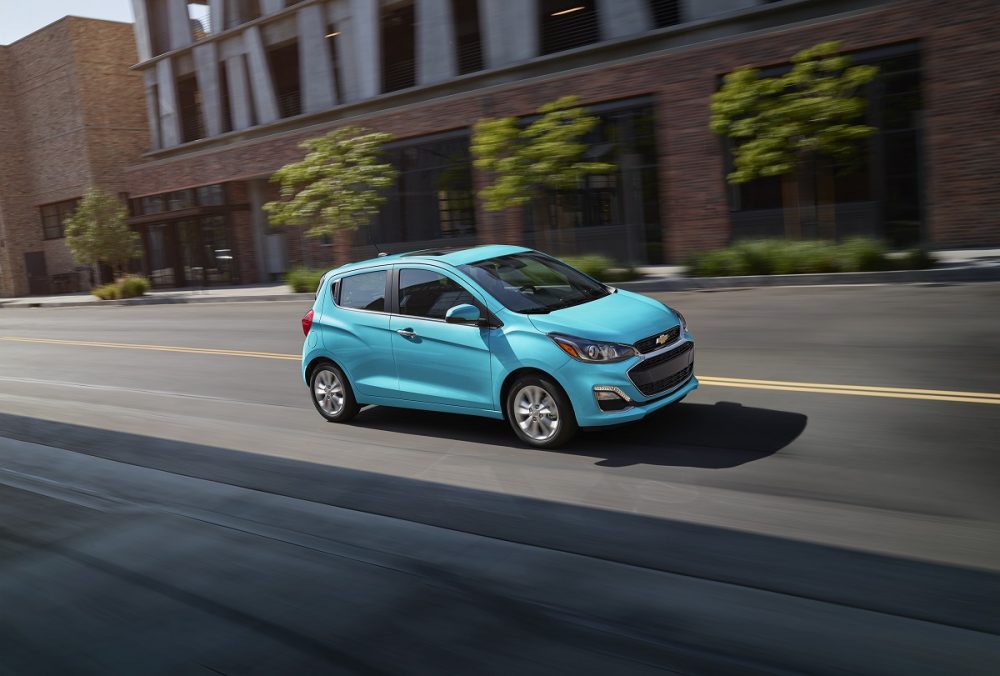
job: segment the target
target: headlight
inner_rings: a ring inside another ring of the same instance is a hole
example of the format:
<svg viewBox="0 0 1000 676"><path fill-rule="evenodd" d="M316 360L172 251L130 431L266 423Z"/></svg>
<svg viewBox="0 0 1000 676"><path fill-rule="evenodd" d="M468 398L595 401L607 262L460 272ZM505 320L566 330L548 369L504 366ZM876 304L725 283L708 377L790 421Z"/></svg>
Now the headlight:
<svg viewBox="0 0 1000 676"><path fill-rule="evenodd" d="M623 344L594 341L558 334L549 334L550 338L565 352L574 359L586 362L601 362L606 363L622 361L638 354L632 346Z"/></svg>

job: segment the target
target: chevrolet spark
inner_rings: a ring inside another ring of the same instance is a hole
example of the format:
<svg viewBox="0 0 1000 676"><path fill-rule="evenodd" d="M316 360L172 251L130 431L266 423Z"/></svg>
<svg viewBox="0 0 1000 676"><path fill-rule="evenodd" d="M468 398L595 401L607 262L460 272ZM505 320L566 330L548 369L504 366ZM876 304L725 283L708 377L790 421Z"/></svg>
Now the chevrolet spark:
<svg viewBox="0 0 1000 676"><path fill-rule="evenodd" d="M555 447L569 440L579 428L605 427L634 421L683 398L699 385L693 374L694 342L681 313L645 296L607 286L552 257L524 247L493 245L459 249L426 250L377 258L336 268L323 276L312 309L301 319L305 336L301 371L317 411L330 422L348 422L367 404L474 415L507 420L521 441L536 447Z"/></svg>

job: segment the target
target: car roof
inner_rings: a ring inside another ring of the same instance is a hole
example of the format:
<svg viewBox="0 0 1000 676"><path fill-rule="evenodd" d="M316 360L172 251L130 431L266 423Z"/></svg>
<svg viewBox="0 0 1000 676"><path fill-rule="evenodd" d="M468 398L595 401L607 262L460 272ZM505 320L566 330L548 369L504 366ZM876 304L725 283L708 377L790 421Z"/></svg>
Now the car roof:
<svg viewBox="0 0 1000 676"><path fill-rule="evenodd" d="M443 247L386 255L346 264L333 270L337 273L347 272L385 263L412 262L443 262L453 266L457 266L504 255L533 251L525 247L509 245L484 245L471 247Z"/></svg>

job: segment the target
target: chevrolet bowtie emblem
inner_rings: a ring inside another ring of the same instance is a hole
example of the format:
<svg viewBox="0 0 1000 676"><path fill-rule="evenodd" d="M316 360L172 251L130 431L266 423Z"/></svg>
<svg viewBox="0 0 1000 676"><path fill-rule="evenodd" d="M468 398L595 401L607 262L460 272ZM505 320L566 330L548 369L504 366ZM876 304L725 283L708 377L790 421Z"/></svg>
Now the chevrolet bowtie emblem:
<svg viewBox="0 0 1000 676"><path fill-rule="evenodd" d="M660 334L656 339L656 344L661 346L665 344L668 340L668 335L666 334Z"/></svg>

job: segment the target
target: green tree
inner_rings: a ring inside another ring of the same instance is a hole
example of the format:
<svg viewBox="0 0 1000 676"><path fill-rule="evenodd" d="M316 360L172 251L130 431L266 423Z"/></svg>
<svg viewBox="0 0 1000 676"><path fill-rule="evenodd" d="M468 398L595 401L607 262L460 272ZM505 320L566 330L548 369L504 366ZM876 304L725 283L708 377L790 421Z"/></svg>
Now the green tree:
<svg viewBox="0 0 1000 676"><path fill-rule="evenodd" d="M712 97L710 127L714 133L732 139L735 170L727 176L730 183L741 184L763 177L782 176L786 216L786 234L793 237L800 236L798 203L803 192L812 203L823 235L831 237L833 228L833 170L838 167L850 167L858 158L862 142L876 129L862 122L866 109L866 99L859 94L860 89L877 75L877 66L851 65L850 57L840 54L840 43L831 41L818 44L800 52L792 58L792 68L784 74L763 78L757 69L741 68L725 76L723 87Z"/></svg>
<svg viewBox="0 0 1000 676"><path fill-rule="evenodd" d="M285 165L274 174L271 180L280 186L280 199L263 205L273 225L301 227L307 237L322 237L343 230L353 230L368 223L378 211L385 198L381 191L394 183L397 173L393 166L381 160L381 146L393 138L390 134L370 131L356 126L345 126L332 131L321 137L307 140L299 146L308 152L302 160Z"/></svg>
<svg viewBox="0 0 1000 676"><path fill-rule="evenodd" d="M599 118L589 115L587 109L578 105L577 96L566 96L546 104L537 110L539 117L524 126L516 117L480 119L475 125L471 145L476 167L488 173L491 182L479 192L486 210L495 212L527 204L534 200L540 211L548 212L543 203L546 192L576 189L588 174L611 173L616 166L606 162L585 161L584 155L589 146L582 139L599 124ZM549 220L539 212L539 225Z"/></svg>
<svg viewBox="0 0 1000 676"><path fill-rule="evenodd" d="M82 264L96 266L100 261L110 265L117 275L121 274L129 261L140 253L140 238L126 223L127 208L119 199L98 188L91 188L82 199L78 209L64 222L66 243L76 261Z"/></svg>

